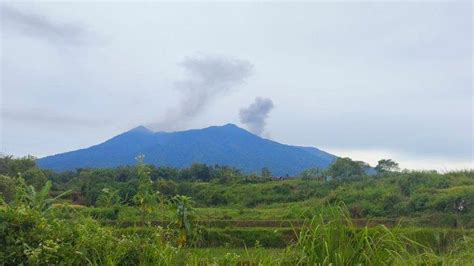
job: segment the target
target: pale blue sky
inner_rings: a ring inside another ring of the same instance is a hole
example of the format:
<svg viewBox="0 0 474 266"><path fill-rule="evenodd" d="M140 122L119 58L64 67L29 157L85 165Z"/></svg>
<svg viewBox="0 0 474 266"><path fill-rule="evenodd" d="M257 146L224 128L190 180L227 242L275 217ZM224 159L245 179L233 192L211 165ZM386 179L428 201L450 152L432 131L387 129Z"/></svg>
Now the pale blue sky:
<svg viewBox="0 0 474 266"><path fill-rule="evenodd" d="M473 167L472 2L405 2L374 3L363 2L341 3L308 2L304 3L111 3L2 3L1 84L1 152L18 156L28 154L40 156L91 146L140 124L160 125L163 130L177 130L229 123L239 124L239 110L247 107L258 97L269 98L275 104L268 117L265 136L283 143L314 146L342 156L348 156L374 163L379 157L389 157L399 161L402 167L447 169ZM221 62L242 62L226 71ZM206 70L190 69L189 62L202 67ZM191 92L182 86L193 85ZM189 105L198 96L200 100Z"/></svg>

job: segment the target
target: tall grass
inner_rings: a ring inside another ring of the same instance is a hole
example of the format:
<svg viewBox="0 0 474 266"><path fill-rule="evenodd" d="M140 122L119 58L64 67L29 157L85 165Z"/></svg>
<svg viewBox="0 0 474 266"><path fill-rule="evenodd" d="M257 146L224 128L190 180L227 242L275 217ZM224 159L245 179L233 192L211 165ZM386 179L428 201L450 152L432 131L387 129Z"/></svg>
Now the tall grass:
<svg viewBox="0 0 474 266"><path fill-rule="evenodd" d="M451 248L448 255L443 258L443 265L474 265L474 237L465 235Z"/></svg>
<svg viewBox="0 0 474 266"><path fill-rule="evenodd" d="M285 249L269 253L266 249L258 248L234 250L225 247L214 249L208 254L201 249L183 249L171 246L176 241L170 241L165 235L167 230L157 227L149 227L146 234L135 231L117 234L114 228L101 226L94 219L77 217L71 220L64 220L51 217L46 218L38 211L23 207L14 207L4 206L0 211L0 264L49 265L63 264L68 265L435 265L472 265L474 245L473 238L467 236L461 239L454 249L442 257L438 257L432 250L405 237L406 232L398 228L388 229L383 226L358 228L352 224L346 209L342 207L327 208L305 224L299 233L297 243Z"/></svg>
<svg viewBox="0 0 474 266"><path fill-rule="evenodd" d="M356 228L352 223L346 208L341 206L324 209L326 210L322 213L318 214L305 225L300 232L296 248L298 265L416 265L420 264L429 265L437 264L439 261L438 257L429 249L421 245L398 234L397 229L390 230L382 225L372 228L365 227L361 228Z"/></svg>

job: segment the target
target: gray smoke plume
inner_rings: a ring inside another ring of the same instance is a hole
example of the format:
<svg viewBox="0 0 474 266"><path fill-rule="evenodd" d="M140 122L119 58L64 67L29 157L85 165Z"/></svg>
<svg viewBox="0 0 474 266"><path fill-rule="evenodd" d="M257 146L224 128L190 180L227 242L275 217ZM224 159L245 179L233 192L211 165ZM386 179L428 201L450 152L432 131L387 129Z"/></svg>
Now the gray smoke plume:
<svg viewBox="0 0 474 266"><path fill-rule="evenodd" d="M199 56L188 57L179 64L185 71L188 76L184 79L175 83L174 88L182 93L182 95L178 106L170 110L163 121L149 125L152 129L163 130L178 129L192 119L197 116L216 99L223 96L237 86L242 84L253 72L253 65L249 62L233 58L205 55L197 55Z"/></svg>
<svg viewBox="0 0 474 266"><path fill-rule="evenodd" d="M245 124L250 131L258 135L262 135L264 133L266 124L266 120L268 117L269 113L274 107L272 100L268 98L257 97L253 103L247 108L242 108L239 113L241 123Z"/></svg>
<svg viewBox="0 0 474 266"><path fill-rule="evenodd" d="M43 39L54 42L58 42L66 44L80 44L84 43L84 39L85 31L83 27L77 24L69 23L58 23L53 21L44 15L25 12L6 5L7 4L2 4L0 7L2 30L9 30L18 31L28 36L35 38Z"/></svg>

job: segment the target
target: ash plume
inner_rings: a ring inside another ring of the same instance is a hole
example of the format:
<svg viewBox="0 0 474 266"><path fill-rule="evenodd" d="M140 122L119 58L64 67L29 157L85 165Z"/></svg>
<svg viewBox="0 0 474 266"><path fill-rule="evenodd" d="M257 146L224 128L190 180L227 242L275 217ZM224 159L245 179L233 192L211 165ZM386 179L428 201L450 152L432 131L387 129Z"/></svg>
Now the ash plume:
<svg viewBox="0 0 474 266"><path fill-rule="evenodd" d="M253 72L253 65L247 61L227 57L204 55L197 55L199 56L187 57L179 64L185 71L187 77L182 80L175 82L174 88L181 93L181 98L178 106L169 110L166 115L166 119L148 126L156 130L164 130L178 129L197 116L205 110L212 102L228 93L237 86L243 84L246 80Z"/></svg>
<svg viewBox="0 0 474 266"><path fill-rule="evenodd" d="M239 113L240 122L246 125L249 130L253 133L258 135L262 135L265 131L266 121L268 117L270 112L274 107L273 101L269 98L265 98L257 97L253 103L249 107L241 109Z"/></svg>

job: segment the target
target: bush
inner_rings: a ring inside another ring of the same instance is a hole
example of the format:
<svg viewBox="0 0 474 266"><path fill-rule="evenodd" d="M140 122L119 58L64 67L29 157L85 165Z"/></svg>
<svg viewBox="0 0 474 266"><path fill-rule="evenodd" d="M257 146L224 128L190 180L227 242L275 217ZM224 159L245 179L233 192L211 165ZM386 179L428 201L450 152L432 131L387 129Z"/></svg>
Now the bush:
<svg viewBox="0 0 474 266"><path fill-rule="evenodd" d="M101 258L106 256L113 247L115 242L110 231L101 227L95 222L89 219L84 219L64 220L53 218L49 219L45 217L38 211L22 206L15 208L7 207L1 210L0 215L1 222L0 231L0 244L3 248L0 254L0 260L8 264L51 265L62 263L72 265L85 264L89 261L99 262Z"/></svg>
<svg viewBox="0 0 474 266"><path fill-rule="evenodd" d="M8 202L12 201L15 194L16 187L15 186L15 180L12 178L8 176L0 175L0 199L2 199L8 203Z"/></svg>
<svg viewBox="0 0 474 266"><path fill-rule="evenodd" d="M294 239L294 233L292 229L259 228L255 228L253 229L210 229L204 230L202 234L201 247L215 247L219 246L244 247L253 247L257 244L266 248L282 248L288 245L291 239Z"/></svg>
<svg viewBox="0 0 474 266"><path fill-rule="evenodd" d="M46 216L40 212L23 206L13 208L8 206L0 210L0 257L0 261L8 265L83 265L87 264L100 265L154 265L171 264L176 257L177 250L165 242L159 229L155 229L152 234L144 235L135 234L115 236L112 229L102 227L94 220L78 216L73 219L65 220Z"/></svg>
<svg viewBox="0 0 474 266"><path fill-rule="evenodd" d="M115 208L87 208L82 211L83 214L91 217L97 220L115 220L118 218L120 209L117 207L113 207Z"/></svg>

